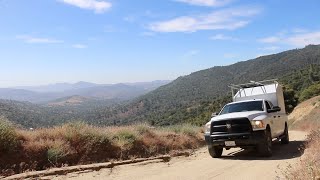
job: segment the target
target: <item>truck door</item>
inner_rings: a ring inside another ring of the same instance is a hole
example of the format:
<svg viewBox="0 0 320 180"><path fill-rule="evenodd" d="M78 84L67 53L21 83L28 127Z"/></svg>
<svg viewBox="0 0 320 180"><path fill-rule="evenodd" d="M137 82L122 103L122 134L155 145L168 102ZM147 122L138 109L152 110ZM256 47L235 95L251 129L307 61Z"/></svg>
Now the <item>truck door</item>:
<svg viewBox="0 0 320 180"><path fill-rule="evenodd" d="M279 136L279 132L280 120L278 116L278 113L276 112L270 112L267 110L271 110L272 108L273 107L271 102L265 101L266 105L266 108L268 113L268 119L270 120L270 124L271 128L272 137L276 137Z"/></svg>

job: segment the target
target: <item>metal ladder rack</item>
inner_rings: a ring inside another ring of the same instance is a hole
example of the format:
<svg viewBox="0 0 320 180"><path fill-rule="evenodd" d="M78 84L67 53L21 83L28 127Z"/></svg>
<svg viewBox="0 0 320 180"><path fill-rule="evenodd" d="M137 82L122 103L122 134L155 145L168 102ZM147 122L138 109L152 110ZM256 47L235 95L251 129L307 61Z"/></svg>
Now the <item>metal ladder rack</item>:
<svg viewBox="0 0 320 180"><path fill-rule="evenodd" d="M235 94L235 90L239 92L241 98L241 96L243 90L245 97L246 95L247 97L246 92L244 89L248 88L252 88L251 94L252 92L254 87L261 87L262 92L266 94L267 93L266 90L265 85L274 84L278 84L277 79L269 79L271 80L255 81L250 81L250 83L241 84L237 85L232 84L227 87L229 87L231 88L232 96L233 98Z"/></svg>

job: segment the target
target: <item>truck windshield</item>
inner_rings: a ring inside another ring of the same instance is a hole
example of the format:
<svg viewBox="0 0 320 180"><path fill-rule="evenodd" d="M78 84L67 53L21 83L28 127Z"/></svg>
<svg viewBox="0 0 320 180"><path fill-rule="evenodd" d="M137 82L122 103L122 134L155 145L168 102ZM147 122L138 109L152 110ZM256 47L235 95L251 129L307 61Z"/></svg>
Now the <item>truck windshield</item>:
<svg viewBox="0 0 320 180"><path fill-rule="evenodd" d="M220 115L225 114L237 112L255 111L263 111L263 102L261 101L250 101L246 102L243 102L231 104L226 105L221 112Z"/></svg>

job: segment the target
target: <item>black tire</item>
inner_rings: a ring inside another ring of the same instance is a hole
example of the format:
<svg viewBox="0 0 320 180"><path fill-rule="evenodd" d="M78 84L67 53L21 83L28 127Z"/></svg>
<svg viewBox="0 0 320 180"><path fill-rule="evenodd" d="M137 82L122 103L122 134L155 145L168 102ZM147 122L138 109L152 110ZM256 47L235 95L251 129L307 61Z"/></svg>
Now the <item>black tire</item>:
<svg viewBox="0 0 320 180"><path fill-rule="evenodd" d="M272 156L272 140L271 133L269 129L268 129L264 131L261 143L258 146L258 151L260 155L260 156L264 157L268 157Z"/></svg>
<svg viewBox="0 0 320 180"><path fill-rule="evenodd" d="M208 148L210 156L213 158L217 158L221 157L223 150L223 148L221 147L215 146L210 147Z"/></svg>
<svg viewBox="0 0 320 180"><path fill-rule="evenodd" d="M289 137L288 128L286 124L285 127L283 138L282 136L281 140L281 144L289 144Z"/></svg>

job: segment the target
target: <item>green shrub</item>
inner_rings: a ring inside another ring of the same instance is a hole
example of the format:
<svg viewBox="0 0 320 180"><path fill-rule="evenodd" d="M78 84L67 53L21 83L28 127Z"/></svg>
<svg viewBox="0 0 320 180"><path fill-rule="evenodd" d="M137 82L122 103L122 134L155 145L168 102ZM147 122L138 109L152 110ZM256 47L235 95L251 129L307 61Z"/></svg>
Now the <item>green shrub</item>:
<svg viewBox="0 0 320 180"><path fill-rule="evenodd" d="M3 152L11 152L15 150L19 144L18 138L17 134L15 130L12 126L6 119L1 117L0 120L0 153Z"/></svg>
<svg viewBox="0 0 320 180"><path fill-rule="evenodd" d="M190 136L196 136L199 131L200 133L200 129L199 127L188 124L184 124L182 125L177 125L169 126L162 129L165 131L172 132L178 134L184 134Z"/></svg>
<svg viewBox="0 0 320 180"><path fill-rule="evenodd" d="M80 143L84 141L93 137L95 132L90 126L82 122L76 121L78 122L74 122L70 123L64 125L65 130L66 128L66 132L64 135L65 139L70 142L76 143Z"/></svg>
<svg viewBox="0 0 320 180"><path fill-rule="evenodd" d="M64 150L59 147L52 147L48 149L47 153L47 157L49 161L53 163L57 163L57 161L61 158L65 156L65 155L63 151Z"/></svg>
<svg viewBox="0 0 320 180"><path fill-rule="evenodd" d="M319 84L315 84L310 86L304 90L302 92L299 99L300 101L301 102L305 100L309 99L315 96L320 95L320 82Z"/></svg>
<svg viewBox="0 0 320 180"><path fill-rule="evenodd" d="M86 124L82 122L77 122L70 124L65 125L66 131L64 135L66 140L73 146L79 149L76 150L78 151L82 150L87 152L87 153L91 152L92 153L99 150L99 148L105 148L109 147L112 143L111 140L111 136L105 132L101 131L101 130Z"/></svg>
<svg viewBox="0 0 320 180"><path fill-rule="evenodd" d="M202 129L196 126L194 126L187 124L186 125L182 125L181 129L181 133L189 136L196 136L199 131L200 133L200 129Z"/></svg>
<svg viewBox="0 0 320 180"><path fill-rule="evenodd" d="M52 141L49 140L48 145L49 145L47 151L47 157L50 162L50 163L54 164L58 163L58 161L68 156L68 155L73 153L71 148L69 144L68 143L64 141L59 139L56 139Z"/></svg>
<svg viewBox="0 0 320 180"><path fill-rule="evenodd" d="M138 137L136 133L131 130L124 129L119 131L113 136L113 140L115 140L119 146L121 146L123 148L129 148L133 146L135 141L139 138Z"/></svg>
<svg viewBox="0 0 320 180"><path fill-rule="evenodd" d="M179 134L181 131L181 125L171 125L173 126L169 126L161 128L160 130L169 132Z"/></svg>
<svg viewBox="0 0 320 180"><path fill-rule="evenodd" d="M146 124L140 124L135 126L135 130L141 135L152 132L150 131L150 127Z"/></svg>

